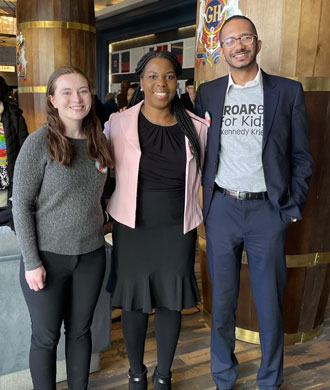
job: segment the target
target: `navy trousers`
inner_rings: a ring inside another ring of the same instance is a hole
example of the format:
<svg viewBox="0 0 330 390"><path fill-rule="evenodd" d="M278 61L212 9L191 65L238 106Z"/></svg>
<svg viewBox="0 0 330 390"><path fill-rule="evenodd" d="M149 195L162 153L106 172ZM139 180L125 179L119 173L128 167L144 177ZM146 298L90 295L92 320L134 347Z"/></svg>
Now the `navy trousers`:
<svg viewBox="0 0 330 390"><path fill-rule="evenodd" d="M283 348L284 342L282 312L282 301L286 281L285 242L286 231L291 219L287 216L280 214L272 205L269 200L239 200L231 196L215 191L205 225L206 229L208 267L212 285L212 296L213 300L212 315L211 344L211 367L213 378L218 388L222 390L233 388L238 376L238 362L234 354L235 342L235 314L239 294L241 259L244 244L247 252L252 292L258 318L262 356L261 365L256 379L260 390L274 390L279 388L283 380Z"/></svg>

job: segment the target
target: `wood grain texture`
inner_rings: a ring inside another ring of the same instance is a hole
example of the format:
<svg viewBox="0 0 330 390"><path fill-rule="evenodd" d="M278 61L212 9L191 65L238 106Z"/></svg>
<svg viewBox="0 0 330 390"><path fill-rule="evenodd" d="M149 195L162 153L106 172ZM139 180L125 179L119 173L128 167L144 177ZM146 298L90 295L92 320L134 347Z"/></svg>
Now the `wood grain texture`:
<svg viewBox="0 0 330 390"><path fill-rule="evenodd" d="M325 303L329 299L330 283L329 276L330 264L319 264L314 266L304 267L287 267L287 281L284 293L283 306L284 330L287 344L294 342L291 336L298 336L299 333L304 332L310 333L320 326L324 322ZM257 313L255 308L253 295L251 290L248 264L242 263L240 275L240 289L236 314L237 327L244 330L256 332L259 332ZM199 236L199 259L201 267L201 275L203 299L204 304L203 311L206 319L209 324L211 323L212 308L212 293L211 282L207 270L207 260L205 244L205 239ZM251 340L244 337L240 338L244 340Z"/></svg>
<svg viewBox="0 0 330 390"><path fill-rule="evenodd" d="M76 67L83 71L90 80L93 88L95 84L96 52L95 33L72 27L57 27L52 26L48 28L29 27L23 24L24 27L20 30L23 34L25 42L25 57L27 61L26 72L26 77L18 79L18 88L46 86L49 77L54 70L63 66L71 66ZM57 0L33 0L29 1L17 0L17 18L18 26L23 23L42 21L60 21L80 23L91 26L95 26L94 4L93 0L82 1L76 0L71 1ZM35 92L28 97L24 97L25 93L21 93L19 88L19 95L20 105L23 110L29 132L34 131L46 122L45 105L31 104L30 99L35 102L46 101L44 97L36 96L44 93Z"/></svg>
<svg viewBox="0 0 330 390"><path fill-rule="evenodd" d="M329 23L330 7L330 2L326 0L322 1L320 16L319 37L316 55L316 59L314 67L314 74L319 76L328 77L330 74L329 64L330 52L330 27Z"/></svg>
<svg viewBox="0 0 330 390"><path fill-rule="evenodd" d="M201 312L196 310L194 314L183 315L183 325L176 354L172 368L173 374L172 390L216 390L210 372L210 329L204 321ZM330 359L329 355L330 343L330 301L329 303L326 317L324 334L316 340L305 343L285 347L284 362L284 383L280 390L330 390ZM112 347L103 353L101 371L90 376L89 389L94 390L128 390L127 372L129 367L122 334L120 321L115 321L113 325L112 338ZM252 344L237 341L235 351L240 364L240 375L234 390L256 390L256 377L260 363L261 356L260 347ZM151 376L156 363L156 346L153 315L151 316L147 336L145 363L148 367L149 389L152 390ZM66 381L57 385L57 390L68 390Z"/></svg>
<svg viewBox="0 0 330 390"><path fill-rule="evenodd" d="M295 224L292 224L288 230L286 246L286 254L299 254L330 251L330 231L329 227L330 215L330 156L329 152L330 148L330 92L322 91L305 92L305 101L310 131L310 136L311 150L314 163L313 174L309 186L309 190L306 204L302 214L303 219Z"/></svg>
<svg viewBox="0 0 330 390"><path fill-rule="evenodd" d="M81 1L49 0L34 0L24 1L17 0L17 13L18 23L29 21L50 20L56 20L60 21L64 20L69 21L75 21L88 24L92 21L90 15L94 13L94 1ZM22 6L22 2L27 4Z"/></svg>
<svg viewBox="0 0 330 390"><path fill-rule="evenodd" d="M283 38L287 44L281 44L281 61L280 65L279 74L283 76L290 76L295 75L296 71L297 61L297 56L299 40L299 25L301 10L301 4L302 0L288 0L284 2L283 14L282 19L283 17L283 31L282 29Z"/></svg>
<svg viewBox="0 0 330 390"><path fill-rule="evenodd" d="M301 308L303 300L304 292L304 286L306 278L306 273L307 271L305 267L288 269L287 270L287 282L284 295L283 310L284 326L286 333L297 333L299 328Z"/></svg>
<svg viewBox="0 0 330 390"><path fill-rule="evenodd" d="M321 20L322 0L315 1L307 0L302 0L299 28L299 44L297 54L297 62L296 75L307 76L316 76L314 69L315 61L318 54L318 46L320 22Z"/></svg>
<svg viewBox="0 0 330 390"><path fill-rule="evenodd" d="M316 313L317 313L321 295L324 288L325 279L327 272L328 265L320 265L316 267L309 267L307 268L305 284L304 285L304 293L301 306L300 317L300 321L298 331L301 332L307 331L313 329L315 322Z"/></svg>

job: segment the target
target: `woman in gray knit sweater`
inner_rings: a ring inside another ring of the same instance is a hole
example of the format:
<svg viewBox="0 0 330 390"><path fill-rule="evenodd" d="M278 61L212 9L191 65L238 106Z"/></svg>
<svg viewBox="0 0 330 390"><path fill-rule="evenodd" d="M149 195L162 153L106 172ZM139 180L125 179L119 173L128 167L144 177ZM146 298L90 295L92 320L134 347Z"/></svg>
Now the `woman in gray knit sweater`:
<svg viewBox="0 0 330 390"><path fill-rule="evenodd" d="M103 212L100 202L106 177L107 168L113 165L106 142L95 114L88 80L79 70L68 67L57 69L49 78L47 90L47 124L30 135L23 146L17 159L14 175L13 202L14 223L23 258L20 277L22 289L29 309L32 325L32 334L30 354L30 369L35 390L56 390L56 350L60 335L61 324L64 320L66 339L66 356L68 383L70 390L87 390L91 348L91 337L90 328L95 307L103 281L105 269L105 260L103 226Z"/></svg>

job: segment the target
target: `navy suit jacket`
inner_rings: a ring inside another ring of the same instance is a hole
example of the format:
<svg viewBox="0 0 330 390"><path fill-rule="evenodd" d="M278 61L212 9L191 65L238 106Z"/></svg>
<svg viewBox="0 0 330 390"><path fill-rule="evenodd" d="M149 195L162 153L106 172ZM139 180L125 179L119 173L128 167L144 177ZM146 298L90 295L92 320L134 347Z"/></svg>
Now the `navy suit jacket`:
<svg viewBox="0 0 330 390"><path fill-rule="evenodd" d="M309 180L311 176L313 163L310 152L308 123L305 110L303 89L301 83L285 78L262 73L264 100L264 123L262 149L262 162L267 190L270 201L277 210L287 216L300 219L302 209L306 201ZM206 110L211 115L211 125L208 132L207 148L204 165L202 182L203 188L203 207L204 221L206 221L214 189L214 184L219 162L220 142L220 134L223 108L228 84L228 74L227 76L202 84L197 91L195 106L195 113L201 117L205 117Z"/></svg>

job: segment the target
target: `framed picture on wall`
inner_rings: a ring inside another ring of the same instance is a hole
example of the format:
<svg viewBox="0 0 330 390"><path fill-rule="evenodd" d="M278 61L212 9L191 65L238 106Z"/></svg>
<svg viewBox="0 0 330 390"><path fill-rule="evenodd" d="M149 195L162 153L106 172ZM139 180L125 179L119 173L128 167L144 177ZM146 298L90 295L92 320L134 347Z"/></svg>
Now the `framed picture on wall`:
<svg viewBox="0 0 330 390"><path fill-rule="evenodd" d="M111 55L111 72L112 74L117 73L119 73L119 53L115 53Z"/></svg>
<svg viewBox="0 0 330 390"><path fill-rule="evenodd" d="M130 52L128 51L121 53L121 72L124 73L129 73L130 71Z"/></svg>
<svg viewBox="0 0 330 390"><path fill-rule="evenodd" d="M182 41L180 42L176 42L171 44L171 52L176 55L181 65L183 65L183 43Z"/></svg>
<svg viewBox="0 0 330 390"><path fill-rule="evenodd" d="M157 51L168 51L168 44L161 44L163 45L158 45L157 47Z"/></svg>

